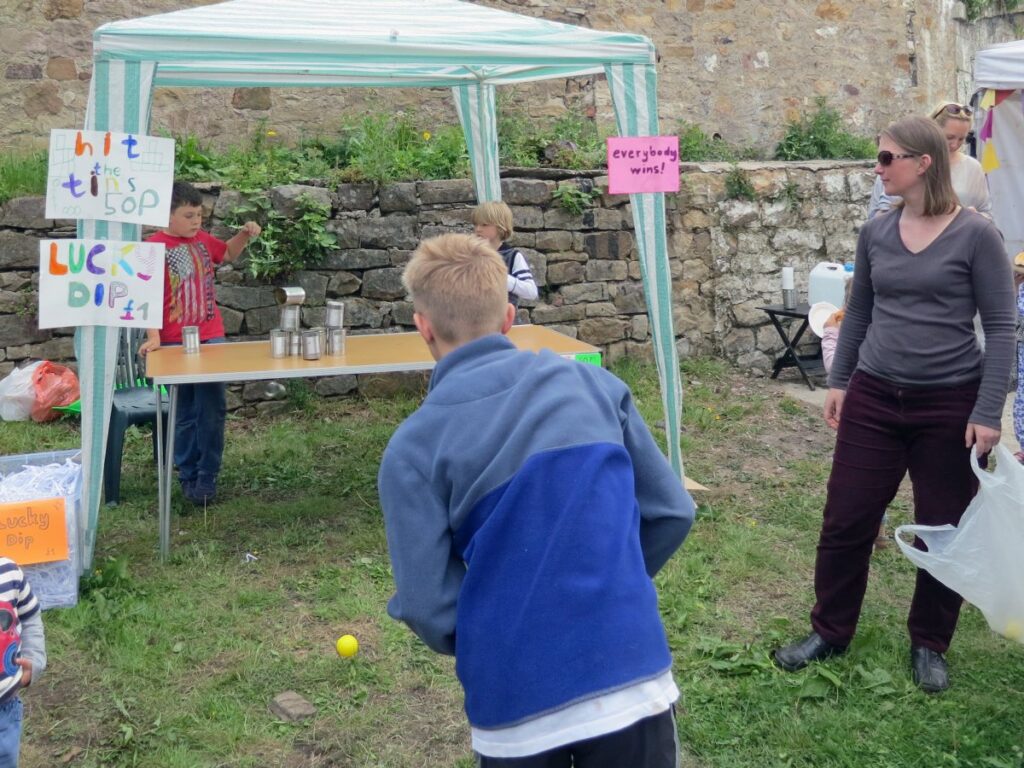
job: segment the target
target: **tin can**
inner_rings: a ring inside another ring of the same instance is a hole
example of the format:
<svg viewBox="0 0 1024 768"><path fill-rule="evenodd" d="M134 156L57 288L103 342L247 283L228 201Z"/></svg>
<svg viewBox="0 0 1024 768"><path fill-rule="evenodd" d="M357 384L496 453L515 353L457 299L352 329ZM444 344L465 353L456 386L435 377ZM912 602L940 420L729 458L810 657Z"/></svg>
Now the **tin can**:
<svg viewBox="0 0 1024 768"><path fill-rule="evenodd" d="M198 354L200 350L200 343L199 328L196 326L187 326L182 328L182 340L183 352L186 354Z"/></svg>
<svg viewBox="0 0 1024 768"><path fill-rule="evenodd" d="M274 291L275 298L280 305L299 305L303 303L305 299L305 290L301 287L277 287Z"/></svg>
<svg viewBox="0 0 1024 768"><path fill-rule="evenodd" d="M328 328L342 328L344 316L344 303L340 301L332 300L326 302L326 313L325 326Z"/></svg>
<svg viewBox="0 0 1024 768"><path fill-rule="evenodd" d="M331 356L343 355L345 352L346 330L342 328L329 328L327 338L327 354Z"/></svg>
<svg viewBox="0 0 1024 768"><path fill-rule="evenodd" d="M289 355L290 331L275 328L270 331L270 345L272 358L283 358Z"/></svg>
<svg viewBox="0 0 1024 768"><path fill-rule="evenodd" d="M302 357L306 360L315 360L320 359L321 355L320 335L318 331L312 329L301 332Z"/></svg>
<svg viewBox="0 0 1024 768"><path fill-rule="evenodd" d="M291 331L298 331L300 327L300 306L295 304L289 304L281 307L279 328Z"/></svg>
<svg viewBox="0 0 1024 768"><path fill-rule="evenodd" d="M288 332L289 336L289 354L296 357L301 355L301 336L299 331L295 330Z"/></svg>
<svg viewBox="0 0 1024 768"><path fill-rule="evenodd" d="M320 340L320 349L322 353L326 349L328 332L326 327L320 326L310 327L309 331L310 330L315 331L319 334Z"/></svg>

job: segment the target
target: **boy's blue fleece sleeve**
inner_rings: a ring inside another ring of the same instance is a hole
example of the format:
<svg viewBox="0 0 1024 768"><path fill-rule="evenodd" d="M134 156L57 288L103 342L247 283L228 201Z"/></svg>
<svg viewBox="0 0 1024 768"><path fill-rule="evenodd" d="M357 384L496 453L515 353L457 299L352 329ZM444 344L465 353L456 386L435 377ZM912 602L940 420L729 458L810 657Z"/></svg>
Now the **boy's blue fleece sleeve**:
<svg viewBox="0 0 1024 768"><path fill-rule="evenodd" d="M455 652L456 602L465 573L465 565L454 549L446 505L432 493L429 482L409 464L389 451L385 451L378 477L380 498L396 590L387 607L389 616L404 623L434 651L450 655Z"/></svg>
<svg viewBox="0 0 1024 768"><path fill-rule="evenodd" d="M647 574L653 578L684 541L692 525L695 514L694 502L658 446L627 392L621 403L621 411L625 446L633 462L636 494L640 513L640 538Z"/></svg>

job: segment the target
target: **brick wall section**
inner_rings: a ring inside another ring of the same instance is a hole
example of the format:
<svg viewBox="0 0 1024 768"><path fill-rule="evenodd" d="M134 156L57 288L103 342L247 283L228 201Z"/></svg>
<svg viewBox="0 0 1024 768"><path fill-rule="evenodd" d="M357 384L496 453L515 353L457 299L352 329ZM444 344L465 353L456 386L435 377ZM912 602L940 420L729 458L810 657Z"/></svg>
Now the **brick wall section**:
<svg viewBox="0 0 1024 768"><path fill-rule="evenodd" d="M872 182L872 171L862 163L805 163L739 164L755 192L755 200L728 199L726 179L733 166L718 164L684 166L679 194L667 197L669 240L677 345L681 356L717 355L752 373L766 373L782 345L759 305L780 301L780 266L794 265L801 295L806 296L807 274L817 262L853 260L857 229L864 216ZM529 260L541 292L538 302L522 302L520 320L545 325L600 347L609 361L625 355L651 357L648 320L627 197L602 194L583 215L571 215L553 203L552 192L558 183L575 183L605 190L605 177L587 175L561 179L503 178L503 196L514 211L516 232L512 240ZM346 324L353 333L412 330L412 308L400 283L402 269L419 239L446 232L469 232L473 189L468 179L390 184L347 184L331 189L290 184L270 191L276 208L286 214L301 193L314 194L333 206L328 228L336 234L340 247L322 264L279 283L303 286L308 297L301 314L304 326L322 325L328 298L346 302ZM40 237L74 237L74 223L44 220L42 198L19 198L0 207L0 376L31 357L68 361L73 355L70 331L39 331L34 325ZM227 332L232 339L265 338L280 316L270 285L254 281L244 270L244 259L219 269L217 290ZM227 236L222 220L239 200L238 193L208 185L203 187L213 232ZM355 389L354 376L316 381L316 391L328 396ZM246 402L284 396L282 388L254 383L241 392Z"/></svg>
<svg viewBox="0 0 1024 768"><path fill-rule="evenodd" d="M658 49L661 111L664 132L671 133L682 119L733 142L771 149L781 137L785 123L813 110L815 96L825 96L861 134L872 135L897 116L926 110L935 100L969 96L971 79L965 73L977 46L1014 39L1013 15L967 26L955 16L961 4L955 0L911 0L872 2L856 0L579 0L569 5L550 0L480 0L497 8L602 30L636 32L649 36ZM88 0L0 0L0 115L0 146L43 147L51 128L77 128L83 123L92 66L92 31L106 22L208 4L211 0ZM385 88L233 89L158 88L153 99L153 128L181 136L193 134L219 145L234 144L263 120L287 141L318 134L333 135L345 117L360 117L366 110L426 111L436 123L456 123L449 90ZM568 82L557 80L501 90L516 115L535 119L560 115L571 102L611 125L608 90L598 76Z"/></svg>

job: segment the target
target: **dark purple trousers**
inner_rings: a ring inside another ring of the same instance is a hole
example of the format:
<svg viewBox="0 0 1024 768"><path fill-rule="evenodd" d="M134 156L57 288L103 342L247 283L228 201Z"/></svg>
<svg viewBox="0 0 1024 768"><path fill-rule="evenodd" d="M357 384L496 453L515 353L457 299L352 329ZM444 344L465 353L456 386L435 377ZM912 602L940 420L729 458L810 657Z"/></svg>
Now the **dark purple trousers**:
<svg viewBox="0 0 1024 768"><path fill-rule="evenodd" d="M907 471L912 481L916 523L924 525L957 524L977 490L977 480L970 467L970 449L965 447L965 427L976 400L977 382L953 388L903 388L859 371L851 377L843 403L816 562L815 577L816 604L811 614L812 628L829 643L846 647L855 633L868 578L869 561L882 517ZM923 646L944 654L948 648L958 619L962 598L919 568L908 623L912 646ZM914 546L924 549L919 539Z"/></svg>

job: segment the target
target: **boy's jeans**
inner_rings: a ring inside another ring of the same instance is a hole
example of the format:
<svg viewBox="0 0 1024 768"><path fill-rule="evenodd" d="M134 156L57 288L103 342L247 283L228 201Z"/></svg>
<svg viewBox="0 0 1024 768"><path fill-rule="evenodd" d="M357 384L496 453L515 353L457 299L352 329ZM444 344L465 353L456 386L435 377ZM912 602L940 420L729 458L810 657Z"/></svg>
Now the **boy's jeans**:
<svg viewBox="0 0 1024 768"><path fill-rule="evenodd" d="M19 696L16 695L0 707L0 768L17 768L19 755L23 713L22 703Z"/></svg>
<svg viewBox="0 0 1024 768"><path fill-rule="evenodd" d="M220 382L178 386L175 434L174 461L179 469L179 480L183 483L194 483L201 476L207 481L216 479L221 467L224 445L224 435L226 412L226 385ZM204 344L225 343L223 338L207 340Z"/></svg>

